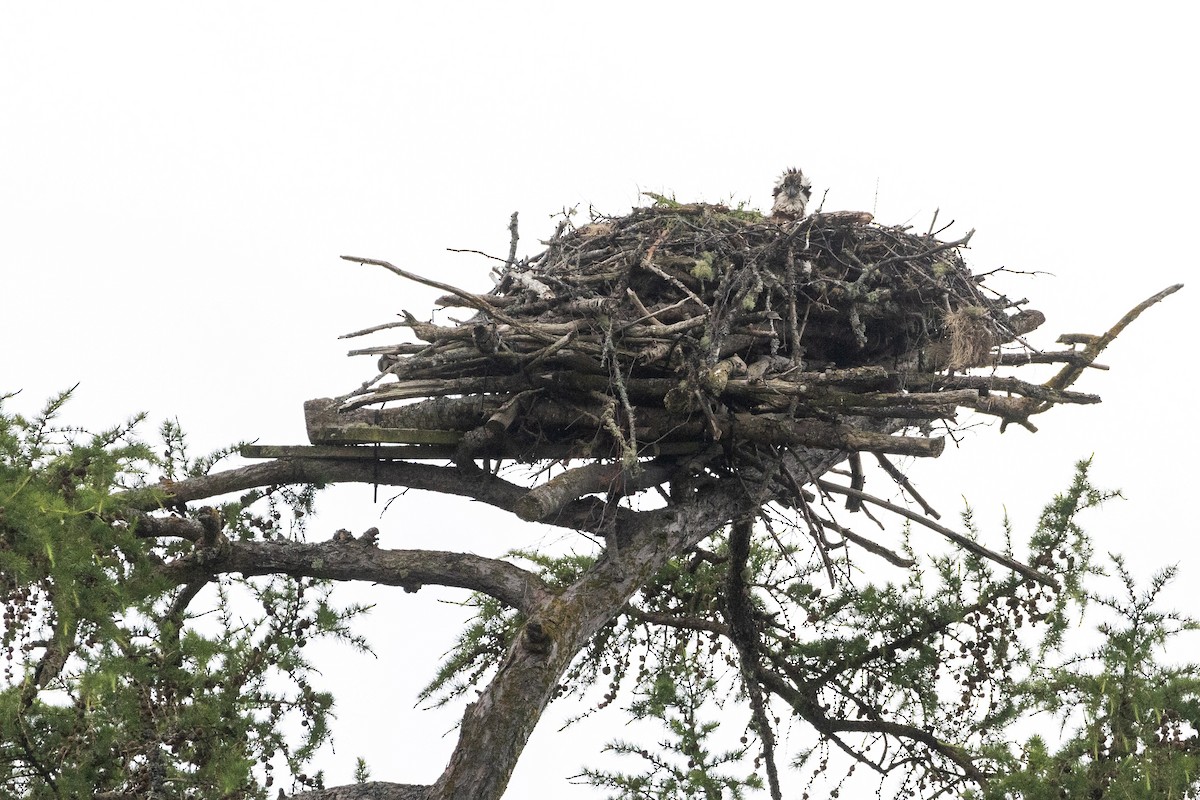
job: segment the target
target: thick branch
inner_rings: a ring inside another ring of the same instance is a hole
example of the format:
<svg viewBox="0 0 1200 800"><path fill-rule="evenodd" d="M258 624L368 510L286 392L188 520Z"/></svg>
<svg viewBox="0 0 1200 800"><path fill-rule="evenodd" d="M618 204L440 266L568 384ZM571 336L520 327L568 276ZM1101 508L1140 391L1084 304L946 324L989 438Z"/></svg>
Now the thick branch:
<svg viewBox="0 0 1200 800"><path fill-rule="evenodd" d="M646 624L688 630L716 633L726 637L730 635L728 626L702 617L685 616L645 611L628 603L620 612L635 620Z"/></svg>
<svg viewBox="0 0 1200 800"><path fill-rule="evenodd" d="M846 424L816 419L797 419L785 414L723 414L710 419L701 415L683 416L652 406L638 407L637 439L654 443L643 450L642 455L675 452L671 445L685 443L685 450L696 449L706 436L730 436L783 447L807 446L851 452L861 451L935 457L944 449L943 440L889 435ZM461 438L455 431L465 432L485 425L501 404L470 398L442 398L382 411L335 412L333 400L309 400L305 405L310 440L315 444L384 441L425 442L421 446L430 458L451 454L452 443ZM577 430L581 441L593 441L603 409L574 406L552 399L540 399L522 414L524 424L556 433L549 442L527 436L495 436L490 444L472 449L477 456L504 456L528 459L567 457L580 446L568 437ZM864 407L878 406L882 417L891 418L953 415L953 404L975 405L979 394L973 390L911 396L911 402L898 395L868 395L856 401L851 394L825 395L826 390L818 389L815 396L833 408L864 414ZM657 392L666 392L678 384L674 380L654 379ZM589 385L591 376L570 375L577 388ZM511 391L528 384L524 378L515 378ZM934 397L943 399L945 405L930 405ZM535 383L552 376L532 376ZM408 457L419 457L422 451L414 450Z"/></svg>
<svg viewBox="0 0 1200 800"><path fill-rule="evenodd" d="M1183 284L1175 284L1157 293L1136 306L1127 313L1104 334L1087 344L1081 354L1082 363L1070 363L1044 385L1048 388L1057 392L1068 388L1117 336L1142 313L1165 298L1183 288ZM1051 404L1047 403L1039 407L1037 413L1050 408Z"/></svg>
<svg viewBox="0 0 1200 800"><path fill-rule="evenodd" d="M425 800L428 796L431 786L372 781L360 784L352 784L326 789L302 792L292 795L279 794L279 800L286 800L290 797L294 800Z"/></svg>
<svg viewBox="0 0 1200 800"><path fill-rule="evenodd" d="M276 485L355 483L401 486L466 497L512 512L527 490L482 470L467 472L454 467L445 467L401 461L383 462L349 458L344 460L326 459L289 458L251 465L182 481L160 484L152 490L137 490L124 493L116 498L132 508L147 511L157 509L164 502L186 502ZM597 521L594 503L583 501L567 505L548 523L577 530L590 530ZM620 514L622 510L614 509L609 513Z"/></svg>
<svg viewBox="0 0 1200 800"><path fill-rule="evenodd" d="M786 702L799 715L827 736L842 732L877 733L919 742L945 757L961 768L966 776L978 783L983 783L987 777L974 763L970 754L961 748L940 740L930 732L919 727L883 720L854 720L834 719L827 716L814 695L800 691L781 676L766 669L760 669L759 676L763 686Z"/></svg>
<svg viewBox="0 0 1200 800"><path fill-rule="evenodd" d="M750 702L755 727L762 743L764 758L772 800L782 800L775 758L775 736L769 718L758 675L761 666L758 650L759 632L753 618L753 606L745 573L749 557L754 518L747 516L733 521L728 539L729 553L726 587L726 613L732 641L737 649L742 677Z"/></svg>
<svg viewBox="0 0 1200 800"><path fill-rule="evenodd" d="M567 590L550 600L541 612L534 614L509 650L491 683L464 714L459 741L448 767L431 792L429 800L499 800L524 745L569 663L603 625L623 610L634 593L671 558L683 553L736 517L751 513L765 498L748 496L742 486L731 482L690 498L690 502L625 517L607 539L608 546L600 558ZM820 476L845 455L819 451L795 451L796 457L805 459L805 472ZM479 753L488 753L489 759L479 759Z"/></svg>
<svg viewBox="0 0 1200 800"><path fill-rule="evenodd" d="M240 573L246 576L277 574L345 581L363 581L399 587L414 593L424 585L444 585L485 593L525 613L530 613L549 598L551 591L543 581L532 573L507 562L466 553L419 550L385 550L363 541L332 541L314 544L297 542L228 542L214 548L205 548L160 567L160 573L182 585L226 573Z"/></svg>
<svg viewBox="0 0 1200 800"><path fill-rule="evenodd" d="M665 462L652 462L640 465L636 471L627 468L619 462L613 463L592 463L567 470L541 485L532 489L518 502L515 511L518 516L527 521L543 520L555 514L569 503L587 494L603 492L615 497L633 493L659 484L667 480L673 472L673 467Z"/></svg>
<svg viewBox="0 0 1200 800"><path fill-rule="evenodd" d="M723 434L729 434L761 444L785 447L806 446L848 452L857 451L878 452L929 457L939 456L945 446L942 438L911 437L890 435L861 429L842 423L834 423L815 420L798 420L775 415L735 414L732 422L725 420L720 421Z"/></svg>

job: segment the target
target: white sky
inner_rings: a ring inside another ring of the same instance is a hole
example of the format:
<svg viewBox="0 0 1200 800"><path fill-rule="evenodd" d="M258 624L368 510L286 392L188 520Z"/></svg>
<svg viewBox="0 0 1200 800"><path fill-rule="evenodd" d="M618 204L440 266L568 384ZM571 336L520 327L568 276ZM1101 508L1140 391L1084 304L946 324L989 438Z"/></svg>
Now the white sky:
<svg viewBox="0 0 1200 800"><path fill-rule="evenodd" d="M0 390L23 389L17 406L33 411L48 394L81 382L67 419L100 428L139 410L179 418L200 451L241 439L303 444L302 401L342 393L373 374L371 361L346 359L341 333L388 320L402 308L424 316L435 293L336 258L344 253L382 258L466 288L486 288L488 261L446 247L505 253L509 213L521 212L524 254L554 229L549 216L567 205L623 214L645 189L708 202L734 197L763 208L782 168L802 165L831 209L874 209L879 222L927 227L936 207L955 235L976 228L968 260L978 272L999 267L1053 273L993 282L1048 315L1035 341L1048 346L1059 332L1102 332L1137 302L1195 270L1200 174L1196 152L1196 16L1184 3L1004 3L691 3L523 4L69 3L0 5ZM1166 562L1182 564L1173 600L1195 614L1197 527L1188 498L1195 485L1194 369L1185 347L1200 310L1200 287L1190 286L1141 318L1103 357L1113 371L1088 373L1075 388L1104 395L1103 406L1060 408L1036 420L1042 432L981 430L934 462L913 467L921 489L949 517L967 495L990 526L1008 509L1023 532L1051 493L1067 485L1075 460L1095 454L1095 479L1128 495L1089 519L1100 549L1125 552L1143 577ZM451 593L362 589L343 597L380 602L370 626L380 660L328 652L326 677L344 690L336 751L321 758L331 783L349 782L355 755L366 756L378 780L430 781L439 773L455 737L438 738L458 715L411 712L413 696L456 631L453 610L432 602ZM495 556L512 547L562 542L562 535L461 501L406 495L381 519L368 487L330 493L312 533L380 524L383 546L463 548ZM593 797L595 791L563 785L608 737L622 734L616 715L588 729L556 736L552 717L537 730L507 796Z"/></svg>

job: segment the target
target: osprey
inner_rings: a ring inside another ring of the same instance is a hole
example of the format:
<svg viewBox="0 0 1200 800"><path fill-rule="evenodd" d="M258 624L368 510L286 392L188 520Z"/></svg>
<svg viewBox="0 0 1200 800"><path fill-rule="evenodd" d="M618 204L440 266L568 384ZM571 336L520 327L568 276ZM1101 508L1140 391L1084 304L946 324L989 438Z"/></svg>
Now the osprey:
<svg viewBox="0 0 1200 800"><path fill-rule="evenodd" d="M790 168L783 173L773 191L774 201L772 209L772 217L781 220L794 220L802 218L805 214L807 203L811 195L811 182L800 169Z"/></svg>

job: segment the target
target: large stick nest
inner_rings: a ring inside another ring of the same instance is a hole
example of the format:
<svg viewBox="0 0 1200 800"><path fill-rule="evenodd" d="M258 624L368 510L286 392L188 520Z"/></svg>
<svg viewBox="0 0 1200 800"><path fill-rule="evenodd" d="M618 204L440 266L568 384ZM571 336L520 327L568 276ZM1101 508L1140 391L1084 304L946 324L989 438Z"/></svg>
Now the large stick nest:
<svg viewBox="0 0 1200 800"><path fill-rule="evenodd" d="M1096 402L1096 397L1066 391L1067 383L1033 385L999 373L995 368L1039 361L1063 361L1082 369L1081 352L1035 353L1019 337L1042 323L1042 315L985 288L961 257L970 234L956 241L875 224L861 212L819 213L793 222L717 205L679 204L659 198L655 205L576 227L565 219L540 254L517 260L516 214L512 222L512 249L489 294L473 294L372 259L354 258L449 292L439 303L476 311L470 318L447 326L419 320L405 311L403 320L348 334L352 336L406 326L421 340L352 351L379 356L380 375L341 399L309 403L310 437L314 443L401 442L432 457L511 458L529 462L580 458L618 469L625 479L644 473L648 457L704 453L704 468L734 474L746 462L761 476L764 456L779 457L796 448L937 456L943 441L931 433L952 426L958 407L970 407L1032 428L1027 418L1059 402ZM989 367L985 375L966 374L974 367ZM642 479L652 485L664 479L656 474Z"/></svg>

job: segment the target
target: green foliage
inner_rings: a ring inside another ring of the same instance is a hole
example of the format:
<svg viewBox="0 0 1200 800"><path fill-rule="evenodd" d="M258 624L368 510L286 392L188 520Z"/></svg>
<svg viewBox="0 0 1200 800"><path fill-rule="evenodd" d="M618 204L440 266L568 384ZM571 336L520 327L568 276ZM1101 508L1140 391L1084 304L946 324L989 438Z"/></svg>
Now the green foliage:
<svg viewBox="0 0 1200 800"><path fill-rule="evenodd" d="M775 531L777 519L753 539L746 571L759 635L760 680L775 719L805 720L817 732L814 746L800 752L793 765L809 775L810 787L820 778L834 781L833 792L862 765L900 777L895 796L918 797L957 793L973 784L965 765L984 762L1005 739L1011 695L1026 677L1027 666L1056 650L1075 610L1084 600L1084 578L1093 571L1089 542L1075 517L1113 495L1095 490L1087 480L1087 463L1081 463L1071 488L1049 505L1021 555L1058 581L1058 590L1006 573L996 574L990 561L958 551L928 559L928 567L909 570L902 582L869 582L845 554L836 560L797 528ZM635 699L627 708L635 719L658 722L667 735L655 747L614 741L608 751L643 761L641 770L621 772L587 769L584 778L623 797L724 797L761 784L764 733L745 710L735 723L716 698L747 697L745 678L729 636L726 602L728 556L724 536L716 536L688 557L669 563L573 666L563 692L580 694L597 681L610 681L597 709L611 704L626 686ZM729 734L747 737L742 755L754 758L754 770L743 779L699 788L683 781L671 754L693 754L700 735ZM822 734L838 722L880 721L874 732ZM831 758L830 747L854 749L861 763ZM969 508L962 520L969 536L980 537ZM886 726L902 726L932 736L927 742ZM845 770L841 779L830 773L840 762ZM678 687L701 687L691 695Z"/></svg>
<svg viewBox="0 0 1200 800"><path fill-rule="evenodd" d="M685 204L676 200L672 197L668 197L664 195L648 191L643 191L642 194L654 200L654 207L663 208L678 208Z"/></svg>
<svg viewBox="0 0 1200 800"><path fill-rule="evenodd" d="M709 251L704 251L696 260L691 270L692 276L702 281L711 280L715 277L714 264L714 254Z"/></svg>
<svg viewBox="0 0 1200 800"><path fill-rule="evenodd" d="M130 500L165 499L164 483L150 483L151 474L168 481L203 475L236 447L191 460L178 423L163 425L161 451L136 438L141 417L97 434L58 426L55 419L71 392L63 392L32 417L7 412L0 402L0 595L4 603L3 645L6 665L0 689L0 796L35 798L91 796L107 793L167 798L264 797L276 766L283 765L300 785L319 786L320 776L304 776L301 769L327 735L332 696L311 686L303 646L314 637L335 637L363 646L347 629L348 620L363 608L335 609L328 603L328 586L288 579L224 579L218 583L177 586L159 568L165 559L187 554L196 546L186 539L164 545L138 535L139 517ZM299 536L311 505L311 491L254 493L212 509L173 508L176 516L216 515L233 536L247 538L278 536L285 505L291 515L287 536ZM298 739L282 731L301 729Z"/></svg>
<svg viewBox="0 0 1200 800"><path fill-rule="evenodd" d="M690 668L698 653L682 651L674 663L640 686L628 710L634 720L652 720L661 722L671 736L653 749L625 741L615 741L606 746L605 751L641 759L645 769L635 774L585 769L581 776L588 783L615 792L607 795L614 800L653 798L657 800L693 799L716 800L727 797L740 800L748 789L762 789L762 781L753 773L737 776L726 774L724 769L742 764L750 747L748 737L743 734L738 745L715 753L713 740L721 725L717 720L703 720L702 709L714 705L713 696L720 683L702 671Z"/></svg>
<svg viewBox="0 0 1200 800"><path fill-rule="evenodd" d="M429 703L431 707L440 707L481 684L501 659L525 621L523 615L492 597L481 593L474 593L461 605L476 609L474 616L446 656L432 680L419 694L419 701ZM594 561L593 556L571 555L557 558L530 551L511 551L508 556L530 562L547 585L553 588L562 588L574 582Z"/></svg>
<svg viewBox="0 0 1200 800"><path fill-rule="evenodd" d="M1061 798L1138 798L1156 800L1200 797L1200 664L1169 666L1158 661L1174 638L1200 627L1193 619L1154 609L1158 596L1176 572L1173 568L1160 572L1140 594L1122 559L1112 558L1123 588L1122 597L1091 595L1092 603L1107 611L1112 620L1098 626L1104 641L1093 651L1063 664L1034 669L1030 678L1013 688L1013 711L1003 723L1023 717L1054 717L1056 730L1069 730L1054 751L1040 735L1030 736L1021 748L1000 744L993 753L1000 774L983 791L969 795L987 800L1057 800Z"/></svg>
<svg viewBox="0 0 1200 800"><path fill-rule="evenodd" d="M1006 522L1003 552L1032 564L1057 583L1053 588L1004 571L978 556L956 550L903 573L864 571L844 542L833 544L813 521L825 507L767 511L734 581L727 535L719 534L663 567L574 660L555 694L589 699L585 716L623 700L635 725L633 737L607 746L625 770L586 768L580 777L618 799L740 798L762 787L781 719L799 722L788 745L808 781L807 798L831 781L835 797L858 768L878 770L897 796L1019 800L1200 797L1200 666L1165 666L1157 660L1173 638L1198 626L1189 619L1154 609L1173 570L1164 571L1140 594L1120 558L1113 560L1125 592L1113 598L1090 589L1099 574L1078 515L1114 496L1092 488L1083 462L1070 488L1046 507L1032 536L1018 549ZM30 417L7 412L0 397L0 592L5 665L0 690L0 796L39 798L105 795L171 798L262 798L284 770L293 788L320 788L324 778L303 771L328 735L333 696L316 687L304 647L315 638L333 638L366 650L348 623L367 608L333 606L328 583L278 576L178 585L163 566L218 544L140 536L146 504L183 519L215 521L227 541L302 540L315 495L314 487L259 489L204 509L170 501L170 483L205 476L236 447L192 459L180 425L166 422L154 448L136 437L141 417L96 434L56 425L67 391ZM466 601L477 612L420 698L441 705L480 685L502 659L524 621L519 613L484 595ZM593 564L594 556L516 552L553 590L570 586ZM1068 629L1085 607L1109 613L1100 647L1082 657L1064 657ZM749 609L757 642L731 641L733 607ZM1028 723L1051 717L1062 736L1028 735ZM969 537L982 538L969 507L961 520ZM764 696L766 713L752 714L745 700ZM746 285L729 296L741 303L756 290ZM367 765L359 758L354 780L369 780ZM657 729L653 746L635 739Z"/></svg>
<svg viewBox="0 0 1200 800"><path fill-rule="evenodd" d="M418 695L419 701L428 703L432 707L439 707L464 694L471 688L481 684L499 662L524 622L524 616L492 597L474 592L462 605L476 609L475 615L446 656L434 677Z"/></svg>

